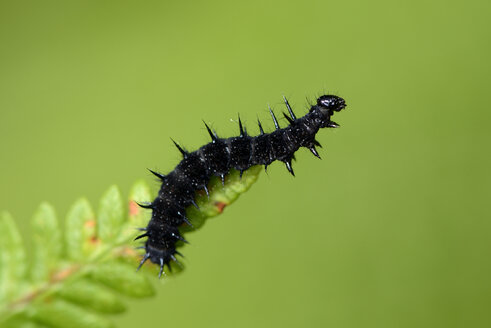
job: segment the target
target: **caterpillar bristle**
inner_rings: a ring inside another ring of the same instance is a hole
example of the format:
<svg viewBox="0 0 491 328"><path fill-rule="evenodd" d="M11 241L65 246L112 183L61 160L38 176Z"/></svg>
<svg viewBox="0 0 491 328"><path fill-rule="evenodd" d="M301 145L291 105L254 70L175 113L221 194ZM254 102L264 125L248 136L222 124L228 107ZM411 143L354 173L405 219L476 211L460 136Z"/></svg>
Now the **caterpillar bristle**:
<svg viewBox="0 0 491 328"><path fill-rule="evenodd" d="M175 146L176 146L183 156L183 158L188 158L186 157L190 154L187 151L182 148L181 147L177 142L172 139L171 139L173 142Z"/></svg>
<svg viewBox="0 0 491 328"><path fill-rule="evenodd" d="M150 169L147 170L149 171L158 178L163 181L165 179L165 175L162 174L157 172Z"/></svg>
<svg viewBox="0 0 491 328"><path fill-rule="evenodd" d="M261 123L259 119L258 120L258 124L260 132L260 135L264 135L264 131Z"/></svg>
<svg viewBox="0 0 491 328"><path fill-rule="evenodd" d="M143 265L148 259L150 257L150 253L147 252L143 257L141 261L140 262L139 266L137 267L136 271L139 271L140 269Z"/></svg>
<svg viewBox="0 0 491 328"><path fill-rule="evenodd" d="M136 237L134 240L135 241L144 237L146 237L150 235L147 233L143 233L145 234L142 234Z"/></svg>
<svg viewBox="0 0 491 328"><path fill-rule="evenodd" d="M269 105L268 107L273 120L275 127L276 130L279 130L280 128L277 120L274 113Z"/></svg>
<svg viewBox="0 0 491 328"><path fill-rule="evenodd" d="M312 153L314 155L318 158L321 159L320 155L318 153L315 148L315 146L310 147L308 148Z"/></svg>
<svg viewBox="0 0 491 328"><path fill-rule="evenodd" d="M170 256L173 261L182 269L183 267L182 265L177 259L174 255L172 255ZM176 253L177 255L177 250ZM169 265L170 267L170 262Z"/></svg>
<svg viewBox="0 0 491 328"><path fill-rule="evenodd" d="M243 137L247 136L247 134L243 127L240 117L240 115L238 118L240 134L240 135L238 136Z"/></svg>
<svg viewBox="0 0 491 328"><path fill-rule="evenodd" d="M191 199L191 203L196 209L200 210L199 206L197 204L194 199Z"/></svg>
<svg viewBox="0 0 491 328"><path fill-rule="evenodd" d="M140 207L146 209L153 209L154 207L153 203L142 203L134 202Z"/></svg>
<svg viewBox="0 0 491 328"><path fill-rule="evenodd" d="M283 114L285 118L289 123L290 125L295 121L293 120L292 120L284 111Z"/></svg>
<svg viewBox="0 0 491 328"><path fill-rule="evenodd" d="M185 239L178 233L171 232L171 236L185 243L189 244L189 242Z"/></svg>
<svg viewBox="0 0 491 328"><path fill-rule="evenodd" d="M291 174L293 176L295 176L291 163L291 160L286 161L284 162L287 169Z"/></svg>
<svg viewBox="0 0 491 328"><path fill-rule="evenodd" d="M327 127L332 128L336 128L340 127L340 125L333 121L330 121L327 126Z"/></svg>
<svg viewBox="0 0 491 328"><path fill-rule="evenodd" d="M194 229L194 227L186 216L183 216L181 217L182 219L189 227Z"/></svg>
<svg viewBox="0 0 491 328"><path fill-rule="evenodd" d="M215 134L214 134L204 120L203 121L203 122L212 140L212 142L215 142L218 138L218 137L215 132Z"/></svg>
<svg viewBox="0 0 491 328"><path fill-rule="evenodd" d="M210 197L209 192L209 191L206 185L204 185L203 188L209 200Z"/></svg>
<svg viewBox="0 0 491 328"><path fill-rule="evenodd" d="M296 117L286 97L283 94L283 98L286 106L288 110L292 120L296 120Z"/></svg>
<svg viewBox="0 0 491 328"><path fill-rule="evenodd" d="M160 259L160 269L158 277L160 280L163 273L165 276L164 269L164 260L161 256Z"/></svg>

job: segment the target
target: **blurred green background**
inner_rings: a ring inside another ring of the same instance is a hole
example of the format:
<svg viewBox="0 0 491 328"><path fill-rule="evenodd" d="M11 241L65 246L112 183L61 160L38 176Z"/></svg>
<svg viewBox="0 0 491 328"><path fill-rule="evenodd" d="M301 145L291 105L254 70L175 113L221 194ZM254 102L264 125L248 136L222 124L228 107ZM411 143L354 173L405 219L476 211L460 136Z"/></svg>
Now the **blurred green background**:
<svg viewBox="0 0 491 328"><path fill-rule="evenodd" d="M491 217L488 203L491 194L490 113L491 3L486 1L301 1L59 1L0 1L0 208L12 212L27 239L29 218L42 200L53 202L62 218L74 199L85 194L94 204L111 183L117 183L126 195L135 179L144 178L158 187L145 168L170 171L181 158L169 139L173 137L192 150L209 141L201 120L206 119L223 137L237 134L236 113L240 113L250 131L256 133L256 115L272 130L267 103L279 113L283 108L281 95L286 95L299 116L307 110L307 100L327 92L345 96L349 108L333 117L342 128L320 132L322 162L305 150L299 152L294 167L297 177L291 178L282 164L274 164L240 200L197 232L187 235L192 244L184 249L186 272L161 284L156 298L132 302L130 311L113 319L122 327L491 327Z"/></svg>

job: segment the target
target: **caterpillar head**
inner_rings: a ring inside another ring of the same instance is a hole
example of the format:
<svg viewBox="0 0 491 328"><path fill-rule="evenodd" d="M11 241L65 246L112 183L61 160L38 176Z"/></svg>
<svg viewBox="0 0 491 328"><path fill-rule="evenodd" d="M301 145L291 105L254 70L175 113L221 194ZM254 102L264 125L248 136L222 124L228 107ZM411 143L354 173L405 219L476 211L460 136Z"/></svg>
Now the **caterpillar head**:
<svg viewBox="0 0 491 328"><path fill-rule="evenodd" d="M320 115L319 119L320 121L320 127L336 128L340 126L335 122L331 120L331 116L332 116L334 112L338 112L345 108L346 106L345 100L343 98L333 95L323 95L317 99L317 105L312 107L311 111L317 111Z"/></svg>
<svg viewBox="0 0 491 328"><path fill-rule="evenodd" d="M345 108L346 106L345 100L343 98L333 95L323 95L317 99L317 106L326 109L331 113L334 111L338 112Z"/></svg>

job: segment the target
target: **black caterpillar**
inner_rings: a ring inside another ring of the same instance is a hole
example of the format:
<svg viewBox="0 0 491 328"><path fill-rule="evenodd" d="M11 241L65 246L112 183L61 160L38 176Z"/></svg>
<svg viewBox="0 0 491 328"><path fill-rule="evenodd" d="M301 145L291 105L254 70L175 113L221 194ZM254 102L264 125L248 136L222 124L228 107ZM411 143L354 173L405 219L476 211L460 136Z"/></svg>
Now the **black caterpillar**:
<svg viewBox="0 0 491 328"><path fill-rule="evenodd" d="M289 115L283 113L290 126L280 129L277 119L270 107L270 111L276 130L266 135L258 119L260 134L254 137L248 135L239 118L240 136L224 139L220 138L204 123L213 141L192 152L188 152L174 142L176 146L183 156L182 160L173 171L166 175L151 171L155 175L162 181L161 189L154 201L149 204L141 204L142 207L152 209L152 216L144 233L135 239L148 238L144 247L145 253L138 269L149 259L160 266L159 278L162 274L164 265L170 266L171 261L177 262L175 255L182 255L175 249L178 241L186 242L177 228L183 224L191 225L185 214L185 209L191 205L198 207L194 199L196 191L203 189L208 194L207 184L212 176L220 176L223 182L227 173L233 168L239 171L241 176L244 171L254 165L268 165L276 160L284 162L289 172L294 175L291 163L295 152L301 147L307 147L316 157L320 157L314 146L321 146L314 138L320 128L336 128L340 126L331 120L333 113L338 112L346 107L345 100L335 95L323 95L317 99L316 105L311 106L309 113L300 118L296 118L286 98L284 99Z"/></svg>

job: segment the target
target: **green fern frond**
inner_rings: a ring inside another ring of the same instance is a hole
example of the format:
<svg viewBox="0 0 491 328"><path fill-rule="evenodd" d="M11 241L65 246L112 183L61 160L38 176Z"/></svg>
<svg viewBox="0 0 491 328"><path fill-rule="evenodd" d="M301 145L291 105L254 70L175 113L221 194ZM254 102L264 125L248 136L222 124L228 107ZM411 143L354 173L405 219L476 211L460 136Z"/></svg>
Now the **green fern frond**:
<svg viewBox="0 0 491 328"><path fill-rule="evenodd" d="M47 203L42 203L31 220L33 245L32 259L27 260L23 242L11 215L6 212L0 214L0 296L0 326L13 328L20 327L113 327L112 323L103 314L124 312L126 308L118 294L139 298L152 296L155 292L153 284L156 280L156 266L148 263L143 266L143 273L136 273L136 268L142 253L135 250L133 240L137 234L136 228L145 226L150 218L150 211L140 208L136 202L147 202L152 199L146 182L138 181L131 189L128 201L124 201L117 187L113 186L102 196L96 216L88 200L84 198L77 200L68 212L65 221L65 233L62 234L54 207ZM208 187L211 195L197 193L196 198L200 211L193 207L187 208L187 215L195 229L201 227L207 218L220 214L226 206L232 203L256 181L261 167L251 167L240 179L238 171L233 170L226 178L224 186L220 179L213 178ZM189 232L189 227L182 227L182 233ZM173 272L177 273L183 268L177 267Z"/></svg>

